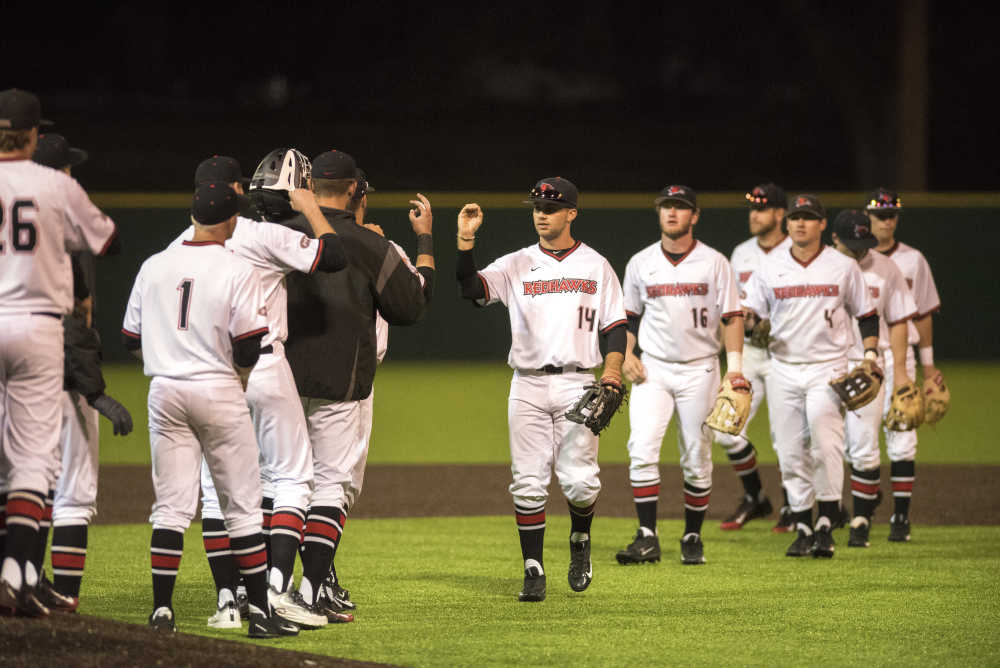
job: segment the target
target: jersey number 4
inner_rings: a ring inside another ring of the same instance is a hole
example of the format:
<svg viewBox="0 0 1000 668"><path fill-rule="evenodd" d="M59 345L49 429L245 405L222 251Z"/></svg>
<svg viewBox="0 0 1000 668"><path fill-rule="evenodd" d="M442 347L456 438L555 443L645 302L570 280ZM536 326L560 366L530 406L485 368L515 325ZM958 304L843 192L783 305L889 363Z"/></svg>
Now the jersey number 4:
<svg viewBox="0 0 1000 668"><path fill-rule="evenodd" d="M0 201L0 232L2 232L4 224L9 218L11 233L11 246L15 252L30 252L34 250L37 243L37 231L35 226L34 215L37 210L35 202L31 200L19 199L13 201L9 209ZM6 248L2 241L0 241L0 253L5 252Z"/></svg>
<svg viewBox="0 0 1000 668"><path fill-rule="evenodd" d="M176 289L181 293L180 298L178 322L177 328L180 330L188 330L189 316L191 304L191 298L194 280L189 278L184 278L180 283Z"/></svg>
<svg viewBox="0 0 1000 668"><path fill-rule="evenodd" d="M578 306L578 327L581 329L585 329L588 331L593 332L596 318L596 309L589 308L584 306Z"/></svg>

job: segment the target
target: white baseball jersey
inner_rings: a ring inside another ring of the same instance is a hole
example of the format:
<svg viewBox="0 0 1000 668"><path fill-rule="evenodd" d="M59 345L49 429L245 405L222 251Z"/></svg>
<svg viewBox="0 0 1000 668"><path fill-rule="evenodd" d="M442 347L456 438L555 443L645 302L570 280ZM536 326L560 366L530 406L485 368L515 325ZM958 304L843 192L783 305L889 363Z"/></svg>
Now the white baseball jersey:
<svg viewBox="0 0 1000 668"><path fill-rule="evenodd" d="M115 224L94 205L78 182L66 174L25 159L21 160L0 161L0 254L4 267L0 275L0 315L24 314L42 312L58 314L70 313L73 305L72 272L68 252L86 250L100 255L105 251L116 233Z"/></svg>
<svg viewBox="0 0 1000 668"><path fill-rule="evenodd" d="M917 310L915 318L919 319L940 309L940 300L929 265L921 252L912 247L898 241L884 254L894 261L901 271L912 294ZM916 329L912 322L908 325L909 343L914 344L918 343L919 337Z"/></svg>
<svg viewBox="0 0 1000 668"><path fill-rule="evenodd" d="M540 369L546 366L592 368L602 363L597 335L626 322L621 285L616 274L604 257L579 240L569 251L560 257L536 244L501 257L479 272L486 294L485 304L501 301L509 310L513 341L507 363L514 369Z"/></svg>
<svg viewBox="0 0 1000 668"><path fill-rule="evenodd" d="M757 237L752 237L736 246L731 254L730 263L736 276L741 300L746 297L746 287L750 279L763 261L773 253L781 253L791 246L791 238L786 235L783 240L776 245L766 249L761 246ZM749 341L749 337L745 337L745 341Z"/></svg>
<svg viewBox="0 0 1000 668"><path fill-rule="evenodd" d="M695 239L692 248L676 263L665 254L660 240L632 256L626 267L624 289L624 303L627 315L642 316L638 334L638 343L643 352L664 361L685 362L717 355L721 346L720 319L743 315L735 276L728 260L720 253Z"/></svg>
<svg viewBox="0 0 1000 668"><path fill-rule="evenodd" d="M861 270L856 261L827 246L821 245L819 251L809 261L801 262L792 255L791 246L785 251L769 255L750 279L744 304L763 318L770 318L772 342L769 349L774 358L786 363L816 363L845 358L851 342L850 330L837 315L841 307L854 318L864 317L875 313Z"/></svg>
<svg viewBox="0 0 1000 668"><path fill-rule="evenodd" d="M258 273L267 309L268 333L262 340L262 346L285 341L287 337L287 292L284 281L285 275L293 271L313 273L322 254L324 242L284 226L267 222L258 222L239 216L232 238L226 241L225 247L250 263ZM192 239L194 234L193 224L171 243L170 249Z"/></svg>
<svg viewBox="0 0 1000 668"><path fill-rule="evenodd" d="M231 344L244 338L268 332L266 310L258 276L250 264L226 249L221 243L184 241L180 246L167 249L148 258L140 268L127 305L122 331L125 335L141 339L145 375L191 380L235 378Z"/></svg>
<svg viewBox="0 0 1000 668"><path fill-rule="evenodd" d="M860 267L872 301L879 315L879 347L882 351L889 349L889 326L908 320L916 314L916 307L909 289L901 272L892 260L877 252L869 251L858 263ZM848 355L851 360L863 360L864 352L859 326L855 320L851 328L853 343Z"/></svg>

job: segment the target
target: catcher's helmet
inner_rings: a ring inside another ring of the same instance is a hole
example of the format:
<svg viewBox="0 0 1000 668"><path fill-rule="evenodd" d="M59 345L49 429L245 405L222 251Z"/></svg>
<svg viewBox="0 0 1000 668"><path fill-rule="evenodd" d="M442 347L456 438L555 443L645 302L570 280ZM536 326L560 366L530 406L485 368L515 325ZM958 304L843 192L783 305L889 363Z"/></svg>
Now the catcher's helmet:
<svg viewBox="0 0 1000 668"><path fill-rule="evenodd" d="M307 187L311 174L311 162L304 154L293 148L278 148L266 155L259 163L251 179L248 196L260 219L273 221L288 218L296 215L290 204L288 192L294 189Z"/></svg>

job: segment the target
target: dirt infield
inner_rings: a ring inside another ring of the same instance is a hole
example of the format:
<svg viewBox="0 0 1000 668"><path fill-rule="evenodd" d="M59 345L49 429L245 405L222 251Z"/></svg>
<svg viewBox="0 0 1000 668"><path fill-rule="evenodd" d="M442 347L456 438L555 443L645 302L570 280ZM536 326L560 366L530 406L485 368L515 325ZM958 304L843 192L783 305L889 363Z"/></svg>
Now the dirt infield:
<svg viewBox="0 0 1000 668"><path fill-rule="evenodd" d="M186 634L170 634L158 633L146 627L82 615L55 614L46 619L0 618L0 663L11 667L70 666L83 668L149 666L181 667L186 666L241 666L257 668L302 668L383 666L387 664L354 661Z"/></svg>
<svg viewBox="0 0 1000 668"><path fill-rule="evenodd" d="M511 479L508 465L392 466L369 466L362 495L351 513L352 518L489 515L513 513L507 487ZM1000 467L922 466L918 464L911 515L915 523L942 525L1000 525L1000 513L995 486ZM97 523L131 523L147 521L153 497L149 467L106 466L101 468ZM633 517L634 509L625 465L604 466L601 475L603 488L598 507L598 516ZM728 466L717 466L708 520L720 520L734 509L741 492L740 484ZM683 516L682 479L678 466L662 466L659 517L678 518ZM772 464L760 468L770 498L780 506L781 496L778 471ZM883 467L882 489L886 499L876 513L876 521L888 521L892 506L887 467ZM560 512L566 507L554 482L550 490L549 512ZM845 500L849 500L849 482L845 480Z"/></svg>

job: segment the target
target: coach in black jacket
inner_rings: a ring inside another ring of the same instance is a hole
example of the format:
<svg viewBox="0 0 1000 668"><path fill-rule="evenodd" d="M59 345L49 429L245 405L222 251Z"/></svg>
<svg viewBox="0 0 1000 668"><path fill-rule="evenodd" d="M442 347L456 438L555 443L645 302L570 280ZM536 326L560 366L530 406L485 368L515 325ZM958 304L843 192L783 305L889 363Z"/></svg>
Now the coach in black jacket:
<svg viewBox="0 0 1000 668"><path fill-rule="evenodd" d="M347 513L361 489L367 452L361 401L371 394L376 366L376 311L391 325L412 325L423 316L431 297L434 275L431 208L425 196L413 201L409 219L417 237L417 264L413 268L386 239L359 224L349 208L359 185L356 165L352 157L339 151L328 151L314 158L311 184L321 209L342 242L349 266L336 274L292 274L287 277L289 335L284 348L305 410L314 457L314 492L306 523L302 554L303 572L300 588L305 602L316 607L315 612L329 616L355 608L346 591L337 584L332 565ZM310 227L299 217L283 223L311 235Z"/></svg>

